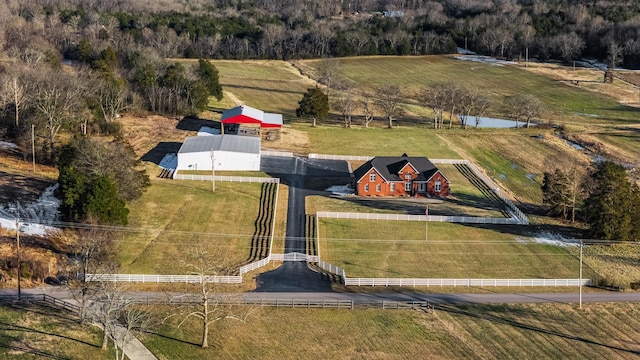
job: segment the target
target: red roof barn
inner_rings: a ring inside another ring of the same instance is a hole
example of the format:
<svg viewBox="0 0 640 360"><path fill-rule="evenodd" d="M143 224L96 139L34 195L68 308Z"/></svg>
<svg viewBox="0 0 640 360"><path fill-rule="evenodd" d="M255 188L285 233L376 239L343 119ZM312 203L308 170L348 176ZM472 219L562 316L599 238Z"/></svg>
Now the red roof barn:
<svg viewBox="0 0 640 360"><path fill-rule="evenodd" d="M424 157L410 157L404 154L400 157L376 157L367 162L354 171L356 193L361 196L429 196L446 197L450 194L449 181L434 164Z"/></svg>
<svg viewBox="0 0 640 360"><path fill-rule="evenodd" d="M262 128L279 128L283 125L282 115L280 114L268 113L251 107L246 105L241 105L224 111L221 120L224 125L233 124L257 124Z"/></svg>

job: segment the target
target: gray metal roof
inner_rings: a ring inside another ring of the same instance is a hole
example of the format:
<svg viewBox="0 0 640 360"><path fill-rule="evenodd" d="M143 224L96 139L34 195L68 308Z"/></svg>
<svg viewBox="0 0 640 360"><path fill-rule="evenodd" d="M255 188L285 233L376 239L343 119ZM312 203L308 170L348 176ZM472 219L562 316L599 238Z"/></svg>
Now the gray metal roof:
<svg viewBox="0 0 640 360"><path fill-rule="evenodd" d="M241 115L247 116L256 120L262 122L264 116L264 112L262 111L246 105L241 105L231 109L225 110L220 120L224 121L228 119L236 116Z"/></svg>
<svg viewBox="0 0 640 360"><path fill-rule="evenodd" d="M273 125L279 125L279 126L283 125L283 119L282 114L268 113L264 113L264 117L262 123Z"/></svg>
<svg viewBox="0 0 640 360"><path fill-rule="evenodd" d="M187 137L178 152L179 153L210 152L211 150L216 151L222 151L246 153L256 154L260 154L260 138L256 137L251 137L232 135L215 135L211 136L205 136Z"/></svg>

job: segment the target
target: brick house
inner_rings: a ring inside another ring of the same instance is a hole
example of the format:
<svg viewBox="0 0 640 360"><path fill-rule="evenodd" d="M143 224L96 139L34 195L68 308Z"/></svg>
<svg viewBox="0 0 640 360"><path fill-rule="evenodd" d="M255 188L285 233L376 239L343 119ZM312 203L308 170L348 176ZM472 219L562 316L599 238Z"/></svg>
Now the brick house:
<svg viewBox="0 0 640 360"><path fill-rule="evenodd" d="M450 194L449 181L434 164L424 157L410 157L405 154L399 157L375 157L358 168L354 172L354 177L356 194L362 196L383 196L446 197Z"/></svg>

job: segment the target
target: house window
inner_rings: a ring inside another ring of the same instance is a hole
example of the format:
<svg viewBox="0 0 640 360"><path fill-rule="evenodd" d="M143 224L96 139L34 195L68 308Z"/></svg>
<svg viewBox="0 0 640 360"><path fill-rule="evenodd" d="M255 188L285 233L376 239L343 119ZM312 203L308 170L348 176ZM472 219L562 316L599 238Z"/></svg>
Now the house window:
<svg viewBox="0 0 640 360"><path fill-rule="evenodd" d="M376 180L376 175L373 171L370 175L370 182L375 182Z"/></svg>
<svg viewBox="0 0 640 360"><path fill-rule="evenodd" d="M422 182L418 184L418 191L421 192L425 192L426 190L426 183Z"/></svg>
<svg viewBox="0 0 640 360"><path fill-rule="evenodd" d="M364 186L364 192L369 192L369 186L370 185L366 184Z"/></svg>
<svg viewBox="0 0 640 360"><path fill-rule="evenodd" d="M406 192L410 192L411 190L411 182L405 182L405 190Z"/></svg>
<svg viewBox="0 0 640 360"><path fill-rule="evenodd" d="M381 190L381 184L377 184L376 187L376 192L380 192Z"/></svg>
<svg viewBox="0 0 640 360"><path fill-rule="evenodd" d="M440 180L436 180L435 184L434 185L434 191L437 192L441 192L442 188L442 182Z"/></svg>
<svg viewBox="0 0 640 360"><path fill-rule="evenodd" d="M405 175L405 179L407 180L411 180L412 179L412 175L410 173L406 173Z"/></svg>
<svg viewBox="0 0 640 360"><path fill-rule="evenodd" d="M395 184L396 183L392 182L390 184L390 191L393 192L395 191Z"/></svg>

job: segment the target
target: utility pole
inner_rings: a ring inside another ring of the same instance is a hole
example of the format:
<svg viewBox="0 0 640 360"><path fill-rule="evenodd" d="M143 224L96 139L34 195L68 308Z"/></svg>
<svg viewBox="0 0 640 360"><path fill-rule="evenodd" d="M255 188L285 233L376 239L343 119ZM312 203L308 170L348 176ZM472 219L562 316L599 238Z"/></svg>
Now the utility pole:
<svg viewBox="0 0 640 360"><path fill-rule="evenodd" d="M425 225L425 241L428 241L428 226L429 220L428 207L427 205L425 212L425 218L426 216Z"/></svg>
<svg viewBox="0 0 640 360"><path fill-rule="evenodd" d="M33 124L31 125L32 129L32 155L33 173L37 172L36 171L36 163L35 156L36 156L35 151L35 124Z"/></svg>
<svg viewBox="0 0 640 360"><path fill-rule="evenodd" d="M211 151L212 169L212 192L215 192L215 157L213 149Z"/></svg>
<svg viewBox="0 0 640 360"><path fill-rule="evenodd" d="M579 278L579 308L582 309L582 279L583 261L582 263L583 257L583 241L581 238L580 243L580 259Z"/></svg>
<svg viewBox="0 0 640 360"><path fill-rule="evenodd" d="M17 273L18 279L18 298L20 301L21 297L21 263L20 238L19 221L20 220L16 219L16 235L17 253L17 257L18 269Z"/></svg>

